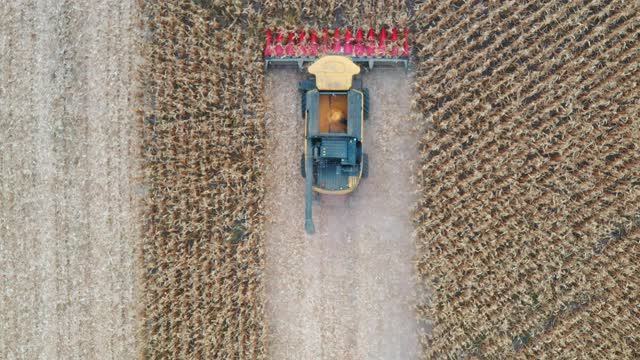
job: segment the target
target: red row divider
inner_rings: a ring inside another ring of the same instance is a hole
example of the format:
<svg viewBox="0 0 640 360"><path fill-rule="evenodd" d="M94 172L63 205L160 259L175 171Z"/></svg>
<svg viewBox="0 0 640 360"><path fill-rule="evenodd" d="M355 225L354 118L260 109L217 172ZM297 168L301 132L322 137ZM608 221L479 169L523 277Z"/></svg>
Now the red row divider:
<svg viewBox="0 0 640 360"><path fill-rule="evenodd" d="M320 44L318 40L317 30L313 29L308 32L304 29L297 31L289 31L285 43L284 38L284 31L280 29L276 30L275 42L271 29L266 29L266 42L264 50L264 57L268 58L279 57L315 57L326 54L335 54L359 57L408 57L410 52L409 43L409 30L405 27L402 42L399 41L398 29L394 27L391 31L390 40L388 37L386 28L382 28L377 37L374 29L369 29L365 42L363 28L358 28L354 39L350 28L346 28L343 38L339 28L333 29L333 37L330 38L328 28L323 29Z"/></svg>

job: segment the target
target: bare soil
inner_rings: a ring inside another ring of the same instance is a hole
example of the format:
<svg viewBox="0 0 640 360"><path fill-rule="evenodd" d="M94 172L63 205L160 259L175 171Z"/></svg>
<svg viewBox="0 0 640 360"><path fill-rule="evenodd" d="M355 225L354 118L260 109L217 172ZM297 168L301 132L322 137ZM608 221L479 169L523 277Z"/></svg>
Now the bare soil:
<svg viewBox="0 0 640 360"><path fill-rule="evenodd" d="M0 347L1 359L76 359L101 358L130 359L136 356L136 274L134 268L139 231L135 189L137 136L133 110L133 77L136 58L135 53L133 19L136 9L133 1L68 1L38 0L3 2L0 6Z"/></svg>
<svg viewBox="0 0 640 360"><path fill-rule="evenodd" d="M365 126L364 149L369 155L369 176L351 196L323 196L313 208L316 234L309 236L304 233L304 181L300 173L300 156L303 149L303 127L297 83L303 75L291 70L273 70L266 77L266 90L268 107L267 126L271 142L267 200L267 278L270 354L273 359L406 359L417 357L418 345L414 305L415 294L413 269L414 245L412 235L411 212L415 202L416 188L411 180L417 156L416 141L409 118L410 102L410 81L402 70L376 70L364 76L364 85L370 89L372 113Z"/></svg>

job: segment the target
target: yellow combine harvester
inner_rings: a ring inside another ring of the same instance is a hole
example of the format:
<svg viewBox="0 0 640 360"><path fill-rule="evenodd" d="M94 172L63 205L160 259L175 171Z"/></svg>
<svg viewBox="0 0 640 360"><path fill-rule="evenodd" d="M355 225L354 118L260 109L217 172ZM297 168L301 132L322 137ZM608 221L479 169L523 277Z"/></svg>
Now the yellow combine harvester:
<svg viewBox="0 0 640 360"><path fill-rule="evenodd" d="M317 43L315 32L311 33L308 45L305 41L303 30L302 41L296 43L294 32L290 33L287 45L282 44L282 32L278 33L276 44L272 42L271 32L267 31L267 43L265 49L265 66L284 65L296 65L302 70L308 62L308 73L314 76L310 79L299 83L299 88L302 92L302 116L305 122L304 149L301 159L301 173L306 182L305 230L310 234L315 231L312 219L312 201L314 193L336 195L348 194L355 190L362 179L368 177L368 156L363 150L364 125L369 113L369 92L362 85L362 79L356 76L361 73L361 66L372 68L379 65L401 65L407 68L408 45L406 34L403 48L403 56L398 55L400 48L397 38L397 30L393 30L392 41L388 44L386 38L386 30L382 30L379 43L376 39L372 29L369 33L369 40L365 46L360 28L354 44L348 29L344 43L339 36L339 30L335 30L334 42L329 46L327 32L325 28L322 48Z"/></svg>

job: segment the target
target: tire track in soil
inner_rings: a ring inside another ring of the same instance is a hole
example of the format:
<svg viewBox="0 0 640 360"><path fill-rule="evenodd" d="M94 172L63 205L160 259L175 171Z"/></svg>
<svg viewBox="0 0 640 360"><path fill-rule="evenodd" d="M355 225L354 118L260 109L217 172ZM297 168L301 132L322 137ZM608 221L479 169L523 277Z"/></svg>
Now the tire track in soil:
<svg viewBox="0 0 640 360"><path fill-rule="evenodd" d="M412 264L415 250L412 235L411 210L416 200L416 188L411 180L417 156L417 136L411 131L410 110L410 81L402 70L376 70L364 76L364 83L371 93L371 115L365 126L364 149L369 154L370 173L353 195L344 197L321 196L320 204L314 204L315 235L309 236L304 233L304 181L300 174L300 155L303 150L303 129L297 83L304 76L294 71L272 69L266 76L267 129L270 140L267 193L267 311L270 329L270 354L272 358L285 359L315 358L324 359L408 359L418 357L418 343L414 309L416 292Z"/></svg>

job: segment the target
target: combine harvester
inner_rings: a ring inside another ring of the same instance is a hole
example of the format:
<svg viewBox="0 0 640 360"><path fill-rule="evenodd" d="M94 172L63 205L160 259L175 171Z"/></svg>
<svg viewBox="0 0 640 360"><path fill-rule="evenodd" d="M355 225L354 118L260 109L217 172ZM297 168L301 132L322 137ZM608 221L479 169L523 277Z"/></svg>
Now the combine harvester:
<svg viewBox="0 0 640 360"><path fill-rule="evenodd" d="M399 40L397 28L393 28L389 40L386 28L381 28L378 38L371 28L365 41L362 29L358 29L354 38L350 29L346 29L342 38L340 29L335 29L331 39L328 30L324 29L319 43L316 30L294 32L289 32L285 43L283 30L276 30L275 42L271 29L266 29L266 43L264 51L265 68L280 66L296 66L301 70L307 69L314 77L299 83L299 88L302 92L302 117L305 121L304 152L301 157L301 173L305 180L306 189L305 228L310 235L315 232L312 217L312 201L315 194L345 195L354 191L362 178L366 178L368 174L368 156L363 150L364 127L369 111L369 92L363 87L360 75L362 67L369 71L378 66L403 66L407 71L409 52L408 29L404 29L403 40Z"/></svg>

